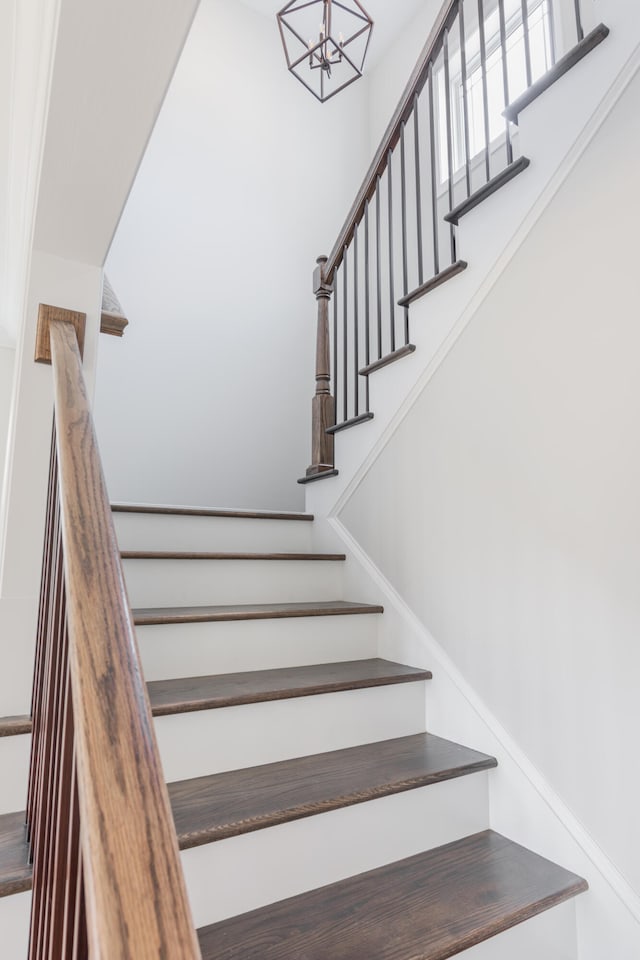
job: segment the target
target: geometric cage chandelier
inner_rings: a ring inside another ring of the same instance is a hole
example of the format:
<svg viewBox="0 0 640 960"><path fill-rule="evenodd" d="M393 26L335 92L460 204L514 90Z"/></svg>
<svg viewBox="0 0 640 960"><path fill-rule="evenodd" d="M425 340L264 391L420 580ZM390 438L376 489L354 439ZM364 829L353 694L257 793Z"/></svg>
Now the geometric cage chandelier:
<svg viewBox="0 0 640 960"><path fill-rule="evenodd" d="M276 15L287 62L288 69L323 103L361 77L374 23L358 0L292 0Z"/></svg>

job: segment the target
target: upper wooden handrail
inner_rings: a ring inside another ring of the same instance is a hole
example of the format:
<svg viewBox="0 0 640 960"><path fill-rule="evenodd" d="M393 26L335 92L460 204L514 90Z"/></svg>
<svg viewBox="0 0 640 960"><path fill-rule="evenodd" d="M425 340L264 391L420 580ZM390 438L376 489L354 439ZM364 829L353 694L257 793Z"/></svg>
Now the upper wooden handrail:
<svg viewBox="0 0 640 960"><path fill-rule="evenodd" d="M64 562L66 580L70 670L76 739L76 754L89 951L92 958L197 960L201 956L188 902L169 799L163 776L117 544L75 333L70 323L51 321L51 338Z"/></svg>
<svg viewBox="0 0 640 960"><path fill-rule="evenodd" d="M324 278L327 283L332 284L335 271L342 259L345 247L351 242L356 227L363 217L366 203L374 196L377 180L386 168L389 154L399 141L403 124L407 122L413 110L415 99L426 83L429 65L441 44L443 32L450 18L455 17L459 0L445 0L395 111L380 144L352 207L329 257L324 272Z"/></svg>

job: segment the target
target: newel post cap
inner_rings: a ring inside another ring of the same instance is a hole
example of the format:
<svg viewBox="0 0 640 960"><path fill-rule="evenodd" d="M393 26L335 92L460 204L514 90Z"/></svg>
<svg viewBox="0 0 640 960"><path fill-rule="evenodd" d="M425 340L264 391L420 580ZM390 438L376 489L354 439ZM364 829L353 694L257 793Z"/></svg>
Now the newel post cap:
<svg viewBox="0 0 640 960"><path fill-rule="evenodd" d="M328 260L327 256L322 255L317 258L317 265L314 271L313 278L313 291L316 298L325 297L330 297L333 290L333 285L325 281L324 269Z"/></svg>

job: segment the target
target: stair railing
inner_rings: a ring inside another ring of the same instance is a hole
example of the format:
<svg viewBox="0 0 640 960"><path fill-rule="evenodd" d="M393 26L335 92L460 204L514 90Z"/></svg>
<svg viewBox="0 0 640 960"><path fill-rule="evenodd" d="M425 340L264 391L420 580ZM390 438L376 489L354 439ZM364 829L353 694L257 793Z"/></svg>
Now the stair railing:
<svg viewBox="0 0 640 960"><path fill-rule="evenodd" d="M27 829L33 863L33 892L29 960L80 958L197 960L200 952L187 898L172 815L157 746L106 488L84 381L76 333L72 324L55 318L49 322L55 409L32 709L33 733L27 809Z"/></svg>
<svg viewBox="0 0 640 960"><path fill-rule="evenodd" d="M579 0L445 0L432 30L329 258L319 257L313 286L318 302L316 393L313 403L312 461L300 483L306 483L334 472L333 434L372 418L369 397L369 376L377 369L413 351L409 331L409 306L428 292L465 269L467 264L458 257L457 225L461 217L529 164L527 158L517 156L517 116L538 88L549 86L551 76L561 75L579 58L581 45L595 45L606 32L585 38ZM557 49L569 51L559 61Z"/></svg>

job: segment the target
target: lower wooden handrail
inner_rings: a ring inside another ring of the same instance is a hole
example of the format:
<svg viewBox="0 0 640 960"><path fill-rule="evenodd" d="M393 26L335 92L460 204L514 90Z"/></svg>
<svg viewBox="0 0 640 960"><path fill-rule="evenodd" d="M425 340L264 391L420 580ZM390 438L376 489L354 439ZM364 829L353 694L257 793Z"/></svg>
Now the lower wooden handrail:
<svg viewBox="0 0 640 960"><path fill-rule="evenodd" d="M171 810L159 755L85 384L75 331L69 323L51 321L51 341L55 402L55 445L52 460L33 702L34 728L28 806L28 827L34 863L34 882L30 958L98 958L196 960L200 952L188 902Z"/></svg>

